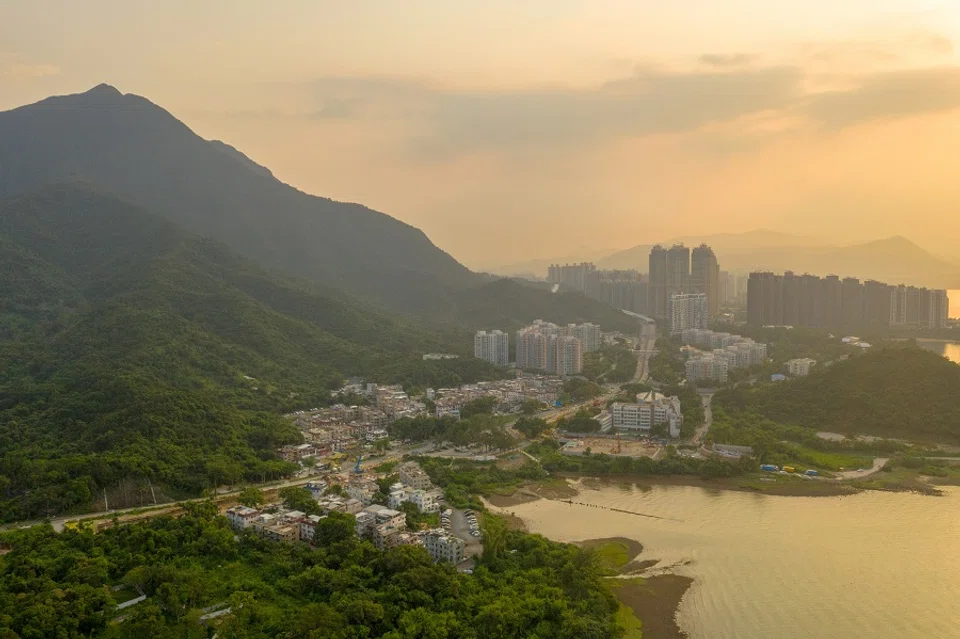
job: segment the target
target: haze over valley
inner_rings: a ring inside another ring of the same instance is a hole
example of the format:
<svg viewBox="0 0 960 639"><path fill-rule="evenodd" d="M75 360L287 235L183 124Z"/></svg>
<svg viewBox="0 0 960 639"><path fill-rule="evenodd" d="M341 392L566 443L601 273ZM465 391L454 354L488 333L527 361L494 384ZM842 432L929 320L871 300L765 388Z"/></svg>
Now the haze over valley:
<svg viewBox="0 0 960 639"><path fill-rule="evenodd" d="M0 639L301 639L672 639L956 637L960 514L960 223L955 155L960 143L960 8L938 0L849 0L842 2L535 0L508 3L297 0L139 3L14 0L0 4Z"/></svg>

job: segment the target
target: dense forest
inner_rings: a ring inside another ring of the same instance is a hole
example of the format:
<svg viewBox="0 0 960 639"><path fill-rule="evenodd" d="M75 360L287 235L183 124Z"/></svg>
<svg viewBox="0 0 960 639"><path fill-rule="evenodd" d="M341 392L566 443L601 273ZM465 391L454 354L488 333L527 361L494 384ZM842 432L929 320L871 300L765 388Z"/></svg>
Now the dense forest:
<svg viewBox="0 0 960 639"><path fill-rule="evenodd" d="M753 415L783 424L848 434L864 434L913 440L960 443L960 366L934 353L909 345L894 345L875 349L863 355L814 369L809 376L778 383L763 383L755 386L741 385L717 393L713 403L735 420Z"/></svg>
<svg viewBox="0 0 960 639"><path fill-rule="evenodd" d="M274 477L289 469L271 455L275 447L299 436L279 415L285 411L329 403L331 393L349 374L419 387L452 385L501 375L491 364L469 357L470 332L452 327L432 327L383 315L343 295L272 275L216 243L184 233L160 218L83 188L64 185L0 205L0 494L0 520L33 517L86 508L102 491L128 479L153 492L160 486L173 495L195 494L207 486ZM459 360L422 361L421 353L436 350L461 353Z"/></svg>
<svg viewBox="0 0 960 639"><path fill-rule="evenodd" d="M54 186L0 205L0 522L84 510L109 493L114 507L148 503L158 492L176 498L219 485L278 477L292 468L274 458L273 449L300 436L280 415L293 410L325 405L347 376L360 376L382 383L399 383L412 390L500 378L504 371L471 356L471 332L462 326L391 316L339 292L270 273L218 243L186 233L163 219L77 184ZM504 280L460 292L457 304L474 319L509 328L542 316L565 322L610 319L624 327L633 320L607 307L598 315L583 315L596 303L576 295L526 295L522 284ZM483 423L472 430L490 432L495 446L510 439L498 425ZM424 361L421 354L435 351L459 354L460 358ZM472 437L462 425L463 438Z"/></svg>
<svg viewBox="0 0 960 639"><path fill-rule="evenodd" d="M49 639L148 637L159 639L206 639L214 634L232 639L286 638L347 639L382 637L386 639L515 639L606 639L623 635L614 618L618 606L604 582L594 553L491 524L483 557L471 576L458 573L448 564L434 564L425 550L404 545L384 552L353 535L353 516L340 514L320 521L317 547L265 541L248 532L237 537L211 504L194 504L181 519L163 517L98 533L82 530L55 533L47 526L0 535L0 543L8 552L0 556L0 638ZM117 612L116 604L142 593L147 599L125 610ZM204 614L219 611L220 616L205 619Z"/></svg>

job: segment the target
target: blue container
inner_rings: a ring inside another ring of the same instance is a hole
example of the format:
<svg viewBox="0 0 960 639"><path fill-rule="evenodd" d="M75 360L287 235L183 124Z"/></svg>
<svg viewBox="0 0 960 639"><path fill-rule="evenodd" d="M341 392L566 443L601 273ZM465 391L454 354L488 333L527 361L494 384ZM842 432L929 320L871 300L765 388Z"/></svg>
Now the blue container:
<svg viewBox="0 0 960 639"><path fill-rule="evenodd" d="M818 471L816 470L810 469L805 471L805 474L809 476L818 476Z"/></svg>
<svg viewBox="0 0 960 639"><path fill-rule="evenodd" d="M768 464L764 464L759 467L763 471L771 472L775 472L779 470L778 466Z"/></svg>

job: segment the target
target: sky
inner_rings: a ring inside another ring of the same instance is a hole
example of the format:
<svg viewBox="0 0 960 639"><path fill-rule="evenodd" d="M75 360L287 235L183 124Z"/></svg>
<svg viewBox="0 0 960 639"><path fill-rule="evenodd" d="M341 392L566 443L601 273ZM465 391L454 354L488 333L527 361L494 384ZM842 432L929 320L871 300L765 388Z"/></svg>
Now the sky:
<svg viewBox="0 0 960 639"><path fill-rule="evenodd" d="M313 194L366 204L421 228L438 245L474 269L541 258L591 256L683 235L770 229L842 244L900 234L960 263L960 178L960 2L924 0L501 0L410 0L347 2L336 0L141 0L6 0L0 3L0 111L52 95L81 92L103 81L165 107L205 138L225 140L270 169L281 179Z"/></svg>

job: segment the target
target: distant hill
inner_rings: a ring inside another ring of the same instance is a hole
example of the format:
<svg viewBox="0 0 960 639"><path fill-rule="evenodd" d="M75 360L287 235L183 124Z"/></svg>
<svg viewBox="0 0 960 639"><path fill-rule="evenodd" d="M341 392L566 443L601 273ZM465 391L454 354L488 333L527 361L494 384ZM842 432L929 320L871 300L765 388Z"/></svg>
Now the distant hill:
<svg viewBox="0 0 960 639"><path fill-rule="evenodd" d="M834 274L878 280L893 284L901 283L944 288L960 287L960 266L935 256L907 239L899 236L846 246L836 246L812 243L805 238L766 231L755 231L750 233L681 238L661 244L668 245L680 241L691 247L703 242L713 247L723 270L746 272L756 270L807 272L820 275ZM651 245L641 245L597 261L599 268L636 268L646 273Z"/></svg>
<svg viewBox="0 0 960 639"><path fill-rule="evenodd" d="M101 85L85 93L51 98L0 114L0 199L35 189L41 185L75 178L158 213L195 233L223 241L242 254L287 273L339 288L392 308L413 311L436 307L445 290L478 284L476 276L436 246L419 229L358 204L348 204L306 194L275 179L269 171L226 144L203 140L168 112L139 96L122 94L113 87Z"/></svg>
<svg viewBox="0 0 960 639"><path fill-rule="evenodd" d="M194 494L210 482L233 483L278 470L272 448L296 435L278 415L288 410L324 404L346 375L361 375L384 382L442 386L495 376L493 366L473 358L469 331L439 325L430 326L390 317L335 291L276 276L220 244L183 231L162 218L80 186L62 185L0 203L0 488L0 519L37 516L85 507L99 489L132 477L147 478L173 492ZM459 360L423 362L421 354L432 350L464 354Z"/></svg>
<svg viewBox="0 0 960 639"><path fill-rule="evenodd" d="M807 377L749 388L742 386L718 396L724 408L734 411L749 411L785 424L805 426L815 430L960 444L960 366L934 353L911 345L883 347L827 367L818 367Z"/></svg>

